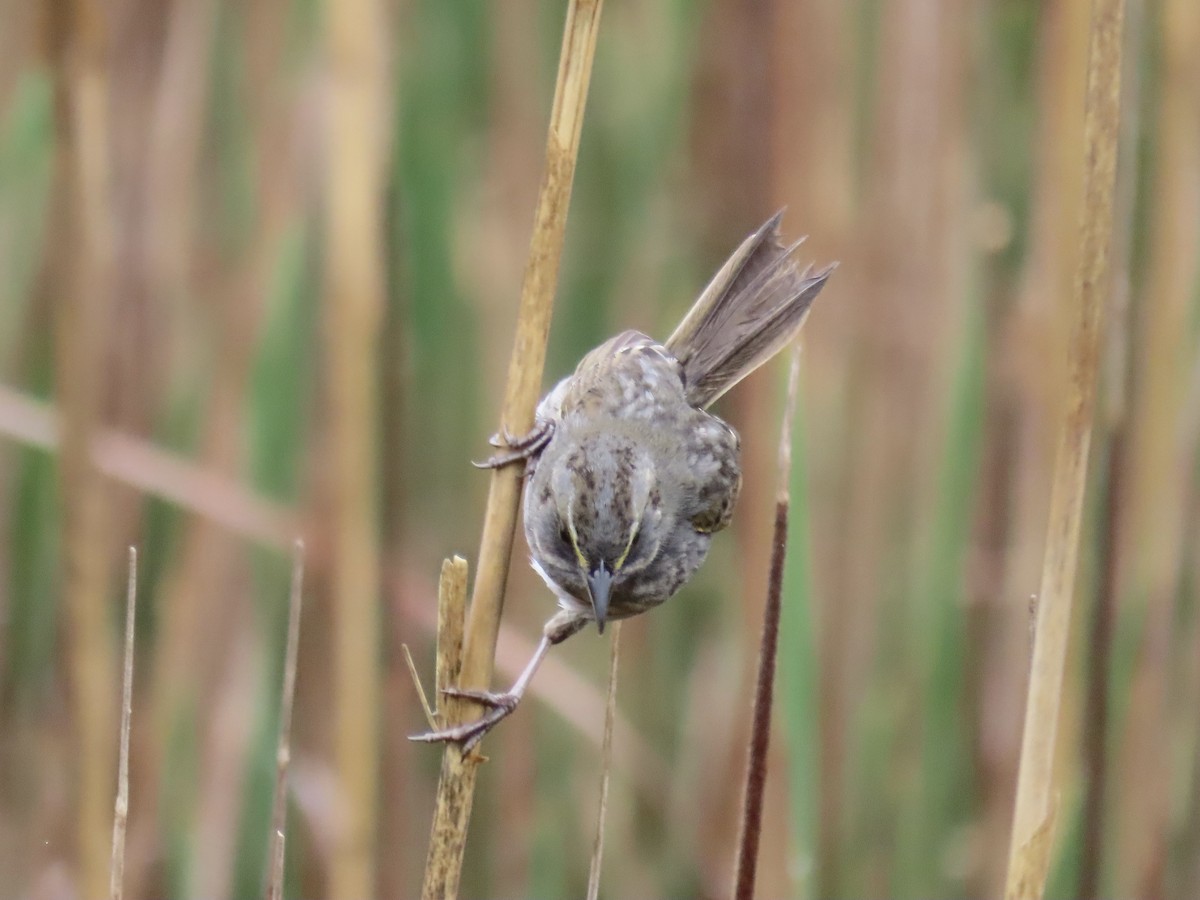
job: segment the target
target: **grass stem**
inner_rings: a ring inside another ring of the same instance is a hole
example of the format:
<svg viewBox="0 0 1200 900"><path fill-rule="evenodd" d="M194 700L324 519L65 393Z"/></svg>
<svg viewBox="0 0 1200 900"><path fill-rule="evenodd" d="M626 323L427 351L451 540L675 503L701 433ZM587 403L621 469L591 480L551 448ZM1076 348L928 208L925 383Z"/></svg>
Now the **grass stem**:
<svg viewBox="0 0 1200 900"><path fill-rule="evenodd" d="M548 335L582 125L603 0L569 0L547 140L545 164L519 306L516 330L501 418L501 433L519 434L531 430L541 387ZM488 495L474 587L466 629L460 686L471 690L489 687L515 531L523 469L514 465L494 469ZM445 748L423 897L453 897L457 891L477 769L454 744Z"/></svg>
<svg viewBox="0 0 1200 900"><path fill-rule="evenodd" d="M128 570L123 658L123 675L117 791L114 807L109 893L111 900L119 900L123 897L126 839L129 805L129 750L132 710L132 690L136 611L137 575L137 548L130 547L128 553Z"/></svg>
<svg viewBox="0 0 1200 900"><path fill-rule="evenodd" d="M613 736L615 720L619 650L621 624L618 620L612 627L608 688L605 712L604 734L601 751L601 777L595 834L588 881L587 900L598 900L602 868L605 824L607 816L609 789L613 755Z"/></svg>
<svg viewBox="0 0 1200 900"><path fill-rule="evenodd" d="M294 545L293 561L289 596L288 619L283 680L281 688L276 756L276 776L271 825L269 857L270 873L266 894L268 900L282 900L283 895L286 836L288 773L290 762L290 740L297 668L305 551L303 541L297 540Z"/></svg>
<svg viewBox="0 0 1200 900"><path fill-rule="evenodd" d="M793 350L778 453L778 487L766 603L764 608L758 669L753 707L751 732L733 896L738 900L752 900L754 895L765 795L774 685L782 605L783 574L786 555L790 500L791 438L800 372L800 345L797 341Z"/></svg>
<svg viewBox="0 0 1200 900"><path fill-rule="evenodd" d="M422 898L456 898L461 875L462 855L470 812L475 773L479 757L474 754L465 757L458 744L449 744L444 752L424 876ZM466 613L468 566L464 559L457 557L443 562L438 589L438 603L436 683L439 694L434 701L446 706L436 714L437 727L450 727L459 723L462 704L458 699L441 697L440 690L456 681L461 671L463 654L463 632Z"/></svg>
<svg viewBox="0 0 1200 900"><path fill-rule="evenodd" d="M1094 0L1091 26L1085 106L1084 208L1080 229L1080 252L1074 288L1075 320L1069 347L1067 396L1057 452L1027 702L1006 886L1007 898L1039 898L1043 893L1050 860L1057 800L1054 784L1054 758L1075 581L1099 361L1102 315L1109 298L1110 250L1113 227L1113 203L1120 114L1120 71L1125 0Z"/></svg>

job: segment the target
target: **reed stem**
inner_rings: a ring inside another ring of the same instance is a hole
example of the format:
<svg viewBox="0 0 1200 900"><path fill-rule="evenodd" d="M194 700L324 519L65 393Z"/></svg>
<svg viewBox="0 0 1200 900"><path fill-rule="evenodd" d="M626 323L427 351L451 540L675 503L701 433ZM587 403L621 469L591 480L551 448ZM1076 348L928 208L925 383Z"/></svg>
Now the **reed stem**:
<svg viewBox="0 0 1200 900"><path fill-rule="evenodd" d="M607 816L609 791L613 754L612 750L615 721L617 685L621 622L613 622L610 652L610 662L607 699L605 709L604 733L601 752L601 777L596 824L586 898L590 900L598 900L601 879L604 844L604 833Z"/></svg>
<svg viewBox="0 0 1200 900"><path fill-rule="evenodd" d="M1094 0L1091 26L1085 106L1084 206L1080 230L1080 251L1074 288L1075 320L1069 346L1067 395L1057 451L1026 712L1006 885L1007 898L1041 898L1049 866L1057 801L1054 783L1054 757L1078 556L1081 521L1099 365L1102 316L1109 294L1114 189L1120 113L1120 71L1125 0Z"/></svg>
<svg viewBox="0 0 1200 900"><path fill-rule="evenodd" d="M128 553L128 568L123 659L123 675L117 791L114 807L112 844L110 870L110 900L120 900L123 896L126 840L129 806L129 750L132 710L132 690L136 611L137 573L137 550L130 546Z"/></svg>
<svg viewBox="0 0 1200 900"><path fill-rule="evenodd" d="M782 607L782 592L789 519L792 428L799 382L800 346L798 341L793 348L786 401L778 451L778 484L766 602L764 606L758 669L753 706L751 733L733 896L738 900L752 900L755 894L758 852L762 827L776 665Z"/></svg>
<svg viewBox="0 0 1200 900"><path fill-rule="evenodd" d="M501 433L520 434L531 430L541 386L550 323L587 94L603 0L569 0L547 140L545 166L537 204L529 256L523 281L515 337L501 417ZM460 686L467 689L486 689L490 683L517 518L523 468L513 465L493 470L480 545L476 576L466 629ZM448 745L444 752L430 852L427 862L423 898L456 896L473 795L478 756L464 758L458 745ZM441 816L442 809L454 809L454 816Z"/></svg>
<svg viewBox="0 0 1200 900"><path fill-rule="evenodd" d="M288 772L290 764L290 741L297 669L305 551L303 541L297 540L294 545L289 600L283 683L281 687L276 758L276 775L269 845L268 863L270 871L266 893L268 900L282 900L284 888L287 808Z"/></svg>
<svg viewBox="0 0 1200 900"><path fill-rule="evenodd" d="M384 117L386 73L383 4L375 0L332 0L326 4L329 65L324 330L327 379L329 527L334 625L334 685L337 721L335 754L340 796L339 825L331 862L331 896L375 897L375 845L380 791L378 774L380 701L379 610L380 591L378 517L377 351L384 294L383 247L384 149L380 121Z"/></svg>

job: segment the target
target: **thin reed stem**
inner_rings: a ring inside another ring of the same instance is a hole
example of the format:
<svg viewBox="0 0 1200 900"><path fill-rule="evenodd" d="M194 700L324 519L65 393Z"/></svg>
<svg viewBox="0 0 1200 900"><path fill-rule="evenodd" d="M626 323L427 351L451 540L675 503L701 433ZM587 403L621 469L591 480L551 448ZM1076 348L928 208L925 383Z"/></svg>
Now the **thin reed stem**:
<svg viewBox="0 0 1200 900"><path fill-rule="evenodd" d="M132 711L132 688L135 636L137 577L137 548L130 547L128 553L128 568L123 659L123 677L117 791L114 807L109 893L111 900L122 900L124 885L125 851L129 805L129 749Z"/></svg>
<svg viewBox="0 0 1200 900"><path fill-rule="evenodd" d="M1097 414L1107 448L1103 481L1105 493L1098 538L1100 564L1090 618L1085 673L1081 761L1085 780L1081 816L1079 879L1075 889L1078 897L1099 897L1105 872L1105 842L1111 814L1109 733L1112 684L1111 672L1113 645L1122 564L1121 539L1128 529L1127 476L1129 469L1130 404L1136 363L1131 338L1134 323L1131 313L1133 233L1135 223L1136 179L1140 133L1138 99L1140 87L1140 42L1144 15L1143 0L1126 0L1124 39L1129 52L1122 61L1122 118L1114 198L1114 231L1112 251L1112 292L1103 358L1103 405Z"/></svg>
<svg viewBox="0 0 1200 900"><path fill-rule="evenodd" d="M613 755L613 736L615 720L619 650L621 624L618 620L612 627L608 689L605 713L604 734L601 751L601 779L594 840L589 873L587 900L598 900L603 858L605 824L607 816L610 779Z"/></svg>
<svg viewBox="0 0 1200 900"><path fill-rule="evenodd" d="M545 167L537 204L528 262L525 272L501 421L501 432L519 434L531 430L541 387L547 340L584 113L603 0L569 0L547 140ZM514 465L495 469L491 479L465 641L460 685L469 690L489 687L515 530L523 468ZM461 871L477 766L463 759L459 746L449 745L445 748L423 897L454 897ZM454 816L438 818L442 809L453 807Z"/></svg>
<svg viewBox="0 0 1200 900"><path fill-rule="evenodd" d="M276 759L276 774L268 858L270 870L266 894L268 900L282 900L284 889L288 778L290 759L290 739L298 656L305 550L303 541L295 540L289 597L288 619L283 680L281 687Z"/></svg>
<svg viewBox="0 0 1200 900"><path fill-rule="evenodd" d="M585 106L603 0L569 0L546 150L546 161L536 209L529 256L522 287L517 326L501 418L501 433L521 434L533 428L535 407L540 395L548 335ZM465 688L487 688L490 680L518 509L522 472L521 466L506 466L493 470L466 635L463 682Z"/></svg>
<svg viewBox="0 0 1200 900"><path fill-rule="evenodd" d="M87 749L74 759L77 870L75 887L81 896L103 896L108 886L111 850L109 834L115 724L110 701L116 694L115 661L110 639L107 604L111 568L109 496L89 454L90 442L102 419L106 342L113 298L114 252L111 177L109 79L110 54L106 10L94 0L60 1L47 5L51 52L56 72L55 107L57 145L49 240L62 271L61 296L52 304L55 314L55 375L57 399L62 413L59 464L64 582L74 746Z"/></svg>
<svg viewBox="0 0 1200 900"><path fill-rule="evenodd" d="M758 669L753 707L751 732L733 896L738 900L751 900L754 896L765 794L773 696L782 602L783 575L786 555L790 499L791 439L800 368L800 345L797 341L792 353L787 395L778 450L778 486L766 602L764 608Z"/></svg>
<svg viewBox="0 0 1200 900"><path fill-rule="evenodd" d="M1085 107L1084 209L1080 229L1080 251L1074 293L1076 318L1069 346L1067 395L1056 460L1026 712L1005 895L1010 898L1039 898L1044 891L1054 831L1053 811L1057 804L1053 767L1078 551L1100 352L1101 323L1109 292L1114 190L1120 114L1120 87L1124 0L1094 0L1091 27Z"/></svg>
<svg viewBox="0 0 1200 900"><path fill-rule="evenodd" d="M475 769L480 758L475 754L464 756L459 745L449 745L443 756L425 871L422 898L456 898L461 875L462 855L470 812ZM467 562L459 556L443 562L438 589L437 649L436 670L437 703L446 705L437 715L438 727L451 727L461 721L463 703L456 698L440 696L441 689L455 683L461 673L468 573Z"/></svg>
<svg viewBox="0 0 1200 900"><path fill-rule="evenodd" d="M379 787L380 658L378 651L380 584L377 504L379 495L377 423L378 408L377 354L384 286L383 257L384 143L380 122L384 117L386 75L384 5L378 0L339 0L326 4L329 66L327 154L325 344L327 391L331 582L334 610L334 686L337 719L335 757L342 802L331 868L330 895L343 898L376 896L375 856Z"/></svg>

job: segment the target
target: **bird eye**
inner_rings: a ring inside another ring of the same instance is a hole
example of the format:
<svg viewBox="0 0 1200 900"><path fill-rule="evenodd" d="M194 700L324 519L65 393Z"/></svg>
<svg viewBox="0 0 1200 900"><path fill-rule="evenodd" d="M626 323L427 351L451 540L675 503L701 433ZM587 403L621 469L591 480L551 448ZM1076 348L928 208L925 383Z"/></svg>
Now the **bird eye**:
<svg viewBox="0 0 1200 900"><path fill-rule="evenodd" d="M568 547L572 545L571 535L566 524L561 524L559 531L559 538L562 543Z"/></svg>

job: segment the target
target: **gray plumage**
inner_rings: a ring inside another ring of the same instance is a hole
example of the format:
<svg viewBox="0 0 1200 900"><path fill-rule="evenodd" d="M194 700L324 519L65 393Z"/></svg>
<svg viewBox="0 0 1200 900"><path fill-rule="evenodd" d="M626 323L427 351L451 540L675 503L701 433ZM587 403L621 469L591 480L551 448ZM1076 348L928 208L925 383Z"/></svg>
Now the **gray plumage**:
<svg viewBox="0 0 1200 900"><path fill-rule="evenodd" d="M560 382L539 407L538 418L554 430L535 462L525 490L524 524L533 564L569 612L599 621L638 614L670 597L691 577L707 555L712 535L729 524L741 484L738 437L731 427L704 409L792 340L833 268L799 271L778 235L779 213L746 239L720 270L665 345L635 331L625 331L584 356L574 374ZM589 574L600 564L608 575L606 609L598 610Z"/></svg>

